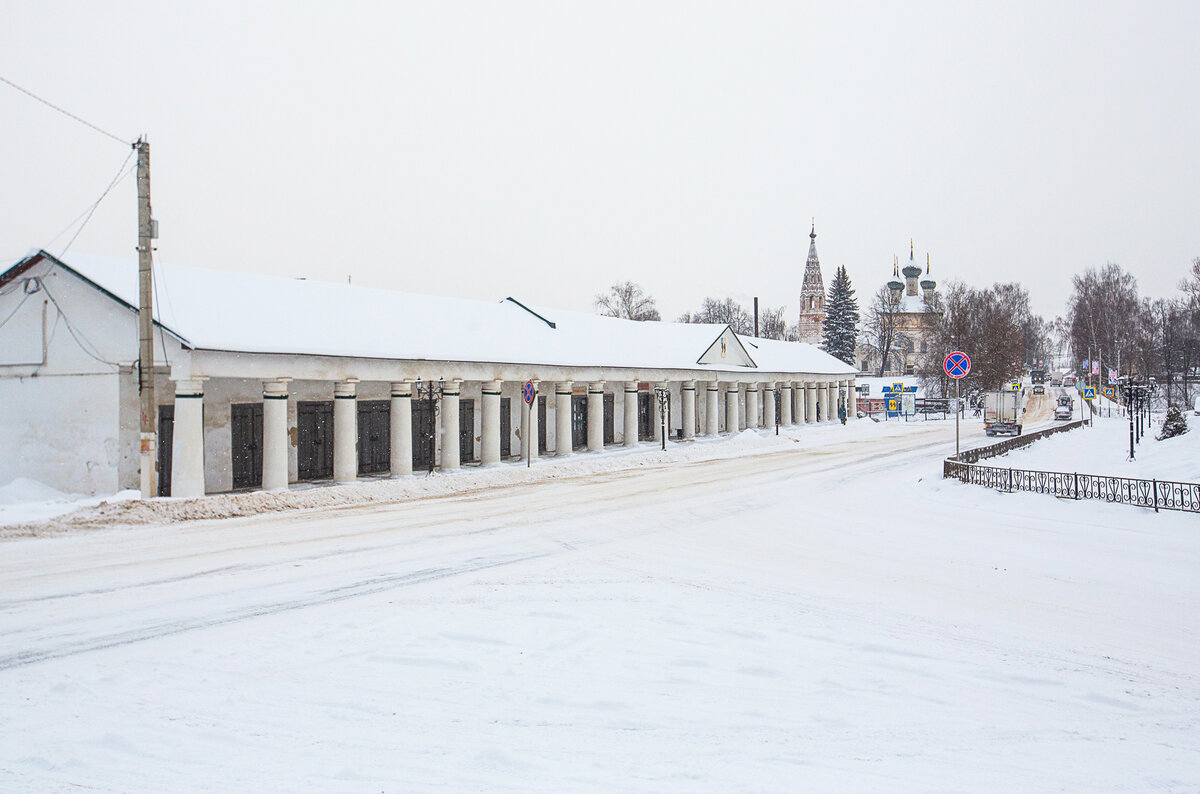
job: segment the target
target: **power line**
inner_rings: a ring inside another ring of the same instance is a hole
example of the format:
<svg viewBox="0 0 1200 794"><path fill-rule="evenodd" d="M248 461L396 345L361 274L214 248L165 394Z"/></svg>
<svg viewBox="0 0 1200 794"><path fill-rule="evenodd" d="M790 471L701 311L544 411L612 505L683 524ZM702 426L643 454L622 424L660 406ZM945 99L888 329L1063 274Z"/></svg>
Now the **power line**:
<svg viewBox="0 0 1200 794"><path fill-rule="evenodd" d="M99 205L112 189L123 177L127 175L126 167L134 152L133 148L122 163L117 173L101 195L91 206L86 212L87 216L79 227L59 254L59 259L67 252L75 240L86 226Z"/></svg>
<svg viewBox="0 0 1200 794"><path fill-rule="evenodd" d="M0 75L0 82L5 83L19 91L57 111L114 140L126 146L132 145L132 142L125 140L50 102L17 84Z"/></svg>

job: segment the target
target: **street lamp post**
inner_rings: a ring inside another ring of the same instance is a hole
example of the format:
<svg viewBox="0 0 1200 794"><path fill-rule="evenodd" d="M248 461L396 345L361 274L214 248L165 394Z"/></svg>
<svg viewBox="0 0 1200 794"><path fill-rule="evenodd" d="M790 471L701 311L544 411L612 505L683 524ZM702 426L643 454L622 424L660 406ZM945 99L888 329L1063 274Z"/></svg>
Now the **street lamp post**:
<svg viewBox="0 0 1200 794"><path fill-rule="evenodd" d="M654 390L658 401L660 417L660 433L662 440L662 449L666 451L667 427L668 429L667 416L670 406L670 392L668 388L656 387Z"/></svg>
<svg viewBox="0 0 1200 794"><path fill-rule="evenodd" d="M422 442L427 444L428 456L428 474L432 474L435 466L436 448L436 435L438 424L437 417L440 410L440 401L444 391L444 378L440 378L436 383L432 381L424 382L418 377L415 384L415 395L418 402L423 400L427 402L428 409L426 414L431 420L429 425L423 425L420 429Z"/></svg>

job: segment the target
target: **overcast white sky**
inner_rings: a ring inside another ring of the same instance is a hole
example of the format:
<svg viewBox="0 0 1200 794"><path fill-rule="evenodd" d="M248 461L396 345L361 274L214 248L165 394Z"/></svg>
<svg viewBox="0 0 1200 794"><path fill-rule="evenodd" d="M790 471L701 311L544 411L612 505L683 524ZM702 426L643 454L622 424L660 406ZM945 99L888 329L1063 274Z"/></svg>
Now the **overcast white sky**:
<svg viewBox="0 0 1200 794"><path fill-rule="evenodd" d="M593 296L620 278L641 282L670 320L711 294L785 305L794 322L813 215L826 283L844 263L862 299L890 277L894 254L907 258L910 236L939 281L1021 280L1047 318L1062 312L1071 274L1114 260L1134 273L1144 294L1169 295L1200 247L1200 3L701 4L615 3L59 3L4 0L0 74L125 139L146 133L152 145L152 187L161 261L343 281L484 299L512 296L537 304L590 311ZM10 262L35 246L57 253L71 233L50 240L101 194L128 150L0 83L4 170L0 186L0 255ZM127 177L100 207L72 250L133 257L136 238L135 184Z"/></svg>

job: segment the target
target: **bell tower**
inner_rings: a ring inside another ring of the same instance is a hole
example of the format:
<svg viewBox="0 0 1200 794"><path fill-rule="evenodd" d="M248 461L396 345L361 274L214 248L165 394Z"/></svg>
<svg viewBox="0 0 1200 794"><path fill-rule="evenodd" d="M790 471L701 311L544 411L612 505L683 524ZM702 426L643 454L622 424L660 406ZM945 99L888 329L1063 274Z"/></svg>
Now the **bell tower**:
<svg viewBox="0 0 1200 794"><path fill-rule="evenodd" d="M816 235L814 219L810 236L810 245L803 279L800 299L801 305L798 326L798 341L817 344L821 341L823 325L826 316L825 305L826 296L817 252L815 246Z"/></svg>

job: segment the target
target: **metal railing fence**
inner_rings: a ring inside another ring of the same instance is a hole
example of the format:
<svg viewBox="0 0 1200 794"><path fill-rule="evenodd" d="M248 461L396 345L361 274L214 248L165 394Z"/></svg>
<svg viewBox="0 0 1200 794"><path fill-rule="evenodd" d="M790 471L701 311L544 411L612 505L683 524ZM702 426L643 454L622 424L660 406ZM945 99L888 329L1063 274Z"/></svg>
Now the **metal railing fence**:
<svg viewBox="0 0 1200 794"><path fill-rule="evenodd" d="M1200 513L1200 484L1152 479L1142 479L1072 472L1057 472L982 465L977 461L1000 455L1050 435L1084 426L1086 422L1076 421L964 452L957 458L947 458L944 462L943 477L1007 492L1025 492L1046 494L1061 498L1079 500L1095 500L1162 510L1171 510Z"/></svg>
<svg viewBox="0 0 1200 794"><path fill-rule="evenodd" d="M998 467L962 462L948 459L944 461L944 477L957 479L965 483L980 485L1007 492L1025 492L1047 494L1061 498L1079 500L1095 500L1162 510L1171 510L1200 513L1200 483L1177 482L1153 479L1149 480L1072 472L1055 472Z"/></svg>

